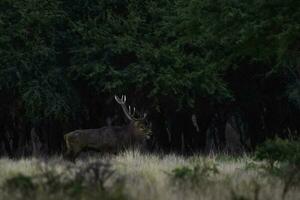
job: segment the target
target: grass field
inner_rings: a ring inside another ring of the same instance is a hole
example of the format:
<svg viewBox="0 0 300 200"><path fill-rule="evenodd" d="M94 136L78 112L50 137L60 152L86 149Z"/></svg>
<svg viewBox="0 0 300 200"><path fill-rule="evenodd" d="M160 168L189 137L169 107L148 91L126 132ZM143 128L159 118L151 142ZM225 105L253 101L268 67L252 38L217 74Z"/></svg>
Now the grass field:
<svg viewBox="0 0 300 200"><path fill-rule="evenodd" d="M288 178L278 176L275 172L269 172L265 163L255 161L248 156L235 157L220 155L182 157L174 155L143 155L138 152L130 151L112 156L90 156L78 159L73 163L65 161L60 157L54 157L46 160L37 158L12 160L5 158L0 159L0 200L19 199L111 199L117 200L121 199L148 200L178 200L201 199L215 200L219 199L232 200L295 200L300 199L300 185L289 183Z"/></svg>

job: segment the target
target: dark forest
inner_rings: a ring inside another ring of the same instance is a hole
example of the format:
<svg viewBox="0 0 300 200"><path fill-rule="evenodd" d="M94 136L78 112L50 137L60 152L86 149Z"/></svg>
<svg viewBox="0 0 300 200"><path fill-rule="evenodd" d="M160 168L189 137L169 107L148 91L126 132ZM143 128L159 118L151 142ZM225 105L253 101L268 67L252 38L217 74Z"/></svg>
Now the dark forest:
<svg viewBox="0 0 300 200"><path fill-rule="evenodd" d="M235 153L252 150L267 139L278 138L297 138L300 134L300 0L215 0L162 0L158 1L130 0L0 0L0 156L18 157L36 155L47 155L60 154L65 151L64 134L77 129L97 128L109 125L123 125L128 123L119 106L114 99L114 95L126 94L129 104L135 106L139 111L147 113L147 125L151 125L152 133L147 145L149 151L158 152L173 152L183 154L191 154L198 152L218 151ZM237 137L238 143L233 144L228 141L231 135Z"/></svg>

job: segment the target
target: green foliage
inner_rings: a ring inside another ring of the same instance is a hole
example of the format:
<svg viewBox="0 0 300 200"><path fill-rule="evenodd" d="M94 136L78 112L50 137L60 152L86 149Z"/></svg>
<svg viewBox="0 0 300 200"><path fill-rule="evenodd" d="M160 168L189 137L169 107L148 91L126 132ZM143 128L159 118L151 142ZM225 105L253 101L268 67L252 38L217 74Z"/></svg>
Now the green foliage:
<svg viewBox="0 0 300 200"><path fill-rule="evenodd" d="M11 90L15 95L16 100L21 102L24 106L27 116L31 119L35 121L41 118L54 118L62 120L68 117L75 110L71 110L71 105L75 102L70 88L64 74L66 67L62 60L63 52L63 45L67 32L63 32L63 26L65 26L65 16L59 5L59 1L46 1L42 0L36 1L29 0L23 1L1 1L0 28L0 33L1 37L0 42L1 46L0 57L0 88L3 90Z"/></svg>
<svg viewBox="0 0 300 200"><path fill-rule="evenodd" d="M297 140L290 140L277 138L274 140L267 140L264 144L257 148L255 157L259 160L266 160L273 166L274 162L278 161L281 162L288 162L289 164L296 165L300 166L300 142Z"/></svg>
<svg viewBox="0 0 300 200"><path fill-rule="evenodd" d="M70 124L83 123L73 128L90 125L86 121L94 121L104 123L103 111L112 106L112 95L120 93L125 93L136 98L133 102L153 113L161 113L164 121L168 121L168 112L185 111L192 110L194 114L203 115L201 108L212 106L214 111L233 103L239 108L232 108L243 114L259 105L267 105L272 104L274 99L284 105L287 98L287 107L293 104L299 106L299 59L300 13L298 0L253 1L241 0L216 1L206 0L170 0L152 1L132 0L128 1L120 0L109 1L105 0L74 1L66 0L1 0L0 5L0 97L4 102L0 107L2 118L7 119L23 131L28 127L44 122L54 123L62 129L69 129ZM299 114L299 110L292 110L288 115ZM219 126L212 123L199 128ZM277 132L292 127L288 124ZM245 124L254 122L248 119L243 119ZM274 110L279 106L269 105ZM215 115L209 112L206 117ZM273 87L273 82L280 85ZM166 130L165 126L157 129Z"/></svg>
<svg viewBox="0 0 300 200"><path fill-rule="evenodd" d="M283 200L288 191L292 188L299 186L300 182L300 144L299 140L290 140L277 138L273 140L267 140L264 144L257 148L256 153L256 159L261 160L268 160L269 166L265 168L267 173L277 176L282 179L284 184L284 188L282 194ZM276 164L274 166L275 162L281 162Z"/></svg>
<svg viewBox="0 0 300 200"><path fill-rule="evenodd" d="M27 176L20 174L12 177L8 179L3 183L2 187L6 193L7 192L10 197L17 197L25 198L21 195L27 195L28 199L40 195L46 196L51 195L62 195L68 199L82 199L82 197L89 199L93 199L100 196L102 199L109 200L118 200L125 199L126 197L123 190L123 183L120 177L116 180L113 179L114 172L109 163L99 162L94 162L82 167L70 166L67 167L66 171L60 172L55 170L53 166L48 166L43 164L36 169L40 172L33 176ZM113 182L113 186L109 188L104 185L109 180Z"/></svg>
<svg viewBox="0 0 300 200"><path fill-rule="evenodd" d="M289 100L295 105L296 105L297 108L300 109L300 81L299 79L297 80L293 83L290 84L288 88L287 93ZM297 75L296 76L297 78Z"/></svg>
<svg viewBox="0 0 300 200"><path fill-rule="evenodd" d="M213 176L219 172L215 163L203 162L200 163L195 165L196 166L190 167L186 166L180 167L173 169L171 173L170 174L172 181L176 184L178 184L184 186L184 185L195 186L197 187L206 182L207 184L209 181L209 177Z"/></svg>
<svg viewBox="0 0 300 200"><path fill-rule="evenodd" d="M28 195L33 191L37 188L36 187L33 182L32 177L23 175L22 174L18 174L11 178L7 179L3 185L3 188L9 192L19 192L23 195Z"/></svg>

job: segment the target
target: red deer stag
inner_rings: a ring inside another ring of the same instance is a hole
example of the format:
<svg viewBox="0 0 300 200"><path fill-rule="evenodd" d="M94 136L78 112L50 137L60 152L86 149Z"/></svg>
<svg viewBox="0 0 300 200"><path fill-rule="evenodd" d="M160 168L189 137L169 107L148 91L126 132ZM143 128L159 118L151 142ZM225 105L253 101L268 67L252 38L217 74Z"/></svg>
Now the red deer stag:
<svg viewBox="0 0 300 200"><path fill-rule="evenodd" d="M87 149L93 149L102 152L108 152L115 153L127 148L138 145L143 145L145 141L149 136L151 132L151 129L146 127L144 121L145 123L146 113L141 117L136 117L137 115L135 108L128 107L125 105L126 101L126 96L122 95L121 99L115 96L115 100L120 104L126 117L130 120L130 124L123 126L108 126L97 129L92 129L76 130L71 132L64 135L64 139L66 144L67 150L65 157L74 160L82 150Z"/></svg>

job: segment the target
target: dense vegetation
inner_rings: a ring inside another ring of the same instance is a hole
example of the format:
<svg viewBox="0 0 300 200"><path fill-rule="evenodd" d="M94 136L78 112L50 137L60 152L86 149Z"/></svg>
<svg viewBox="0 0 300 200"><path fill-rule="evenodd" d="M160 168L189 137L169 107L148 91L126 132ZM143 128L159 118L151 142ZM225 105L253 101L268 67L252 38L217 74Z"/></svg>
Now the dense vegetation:
<svg viewBox="0 0 300 200"><path fill-rule="evenodd" d="M284 200L294 200L299 199L300 189L300 169L286 170L286 165L282 162L278 163L273 168L269 168L268 162L255 161L249 156L232 156L217 154L206 156L195 155L188 157L169 154L141 154L135 151L128 151L120 154L107 157L97 157L84 156L84 159L79 159L74 163L67 162L60 157L54 156L50 159L36 158L9 159L0 158L0 199L16 200L21 199L39 199L43 200L64 199L76 200L83 199L125 200L145 199L149 200L182 199L192 200L201 199L246 200L261 200L265 199Z"/></svg>
<svg viewBox="0 0 300 200"><path fill-rule="evenodd" d="M226 145L225 129L229 123L239 135L241 142L246 149L252 149L267 138L297 136L300 132L300 1L296 0L238 0L220 0L216 1L204 0L162 0L158 1L122 0L0 0L0 155L19 156L41 152L45 154L60 153L63 149L63 134L74 129L100 127L107 124L107 119L111 117L113 125L125 123L119 107L114 101L113 94L127 94L128 100L140 110L148 112L149 120L152 124L153 134L149 143L150 149L171 151L192 152L207 149L209 139L217 149L224 149Z"/></svg>

